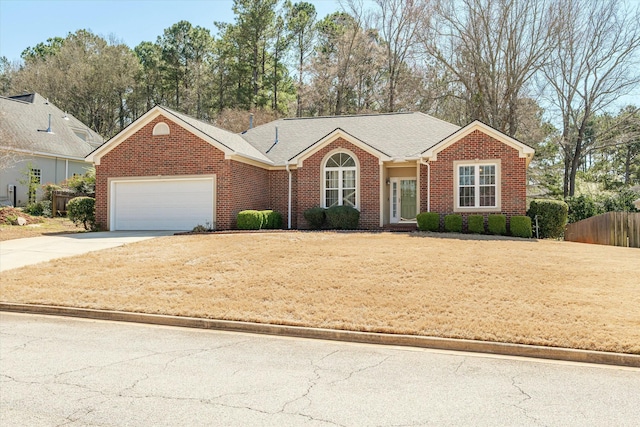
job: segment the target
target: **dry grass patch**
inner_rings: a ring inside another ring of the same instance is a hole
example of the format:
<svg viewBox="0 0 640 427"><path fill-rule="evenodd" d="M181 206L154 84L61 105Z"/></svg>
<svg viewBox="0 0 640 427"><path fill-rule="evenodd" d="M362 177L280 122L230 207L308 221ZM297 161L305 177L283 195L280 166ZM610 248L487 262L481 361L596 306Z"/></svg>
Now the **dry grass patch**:
<svg viewBox="0 0 640 427"><path fill-rule="evenodd" d="M634 353L640 353L640 251L634 249L551 241L492 239L460 235L456 238L420 234L296 233L167 236L74 258L61 259L37 266L2 272L1 301L58 305L353 330L463 338Z"/></svg>
<svg viewBox="0 0 640 427"><path fill-rule="evenodd" d="M8 207L0 208L0 241L4 241L30 237L36 237L44 235L65 234L71 233L86 232L82 227L78 227L72 222L66 218L60 218L34 217L27 214L20 209ZM11 220L16 217L23 217L27 222L25 226L16 225L11 225Z"/></svg>

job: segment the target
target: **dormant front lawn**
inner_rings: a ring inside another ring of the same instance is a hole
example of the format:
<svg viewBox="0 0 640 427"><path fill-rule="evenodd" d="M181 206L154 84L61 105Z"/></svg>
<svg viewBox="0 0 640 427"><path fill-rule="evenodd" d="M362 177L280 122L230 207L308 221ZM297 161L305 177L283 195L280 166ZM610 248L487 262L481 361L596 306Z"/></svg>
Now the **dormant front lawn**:
<svg viewBox="0 0 640 427"><path fill-rule="evenodd" d="M294 232L286 233L227 234L171 236L1 273L0 301L32 303L165 314L340 329L461 338L624 352L640 354L640 250L554 241L542 241L433 234Z"/></svg>

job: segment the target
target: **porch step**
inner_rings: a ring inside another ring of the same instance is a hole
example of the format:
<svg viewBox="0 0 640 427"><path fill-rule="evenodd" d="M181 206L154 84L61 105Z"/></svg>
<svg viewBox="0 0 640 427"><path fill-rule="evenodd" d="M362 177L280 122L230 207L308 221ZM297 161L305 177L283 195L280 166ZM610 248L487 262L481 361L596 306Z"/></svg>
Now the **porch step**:
<svg viewBox="0 0 640 427"><path fill-rule="evenodd" d="M386 231L395 232L409 232L416 231L417 229L417 224L415 223L402 223L398 224L387 224L382 228Z"/></svg>

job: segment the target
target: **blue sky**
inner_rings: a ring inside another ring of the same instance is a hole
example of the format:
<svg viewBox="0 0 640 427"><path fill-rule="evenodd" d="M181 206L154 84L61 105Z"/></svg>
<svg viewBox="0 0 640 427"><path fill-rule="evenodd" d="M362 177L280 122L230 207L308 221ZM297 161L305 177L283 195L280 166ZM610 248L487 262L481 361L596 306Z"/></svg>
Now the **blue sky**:
<svg viewBox="0 0 640 427"><path fill-rule="evenodd" d="M154 41L164 30L180 20L186 20L196 25L215 31L214 21L233 22L232 0L107 0L0 0L0 56L6 56L10 61L19 60L21 52L26 48L55 36L64 37L70 32L74 32L79 29L89 29L93 32L106 38L112 35L132 48L144 41ZM316 7L319 18L340 9L339 0L310 0Z"/></svg>

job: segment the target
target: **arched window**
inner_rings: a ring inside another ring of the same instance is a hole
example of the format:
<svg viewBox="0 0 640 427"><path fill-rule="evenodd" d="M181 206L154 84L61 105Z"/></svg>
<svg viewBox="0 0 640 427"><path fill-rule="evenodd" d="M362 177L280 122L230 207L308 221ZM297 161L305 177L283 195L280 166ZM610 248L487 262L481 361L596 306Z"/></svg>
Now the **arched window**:
<svg viewBox="0 0 640 427"><path fill-rule="evenodd" d="M323 171L324 179L324 198L323 203L324 207L339 206L345 205L346 206L356 207L357 203L357 166L353 157L343 152L339 152L332 155L326 160Z"/></svg>
<svg viewBox="0 0 640 427"><path fill-rule="evenodd" d="M170 134L170 130L168 125L167 124L163 122L158 122L154 127L152 133L153 136L165 135L169 135Z"/></svg>

